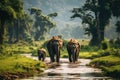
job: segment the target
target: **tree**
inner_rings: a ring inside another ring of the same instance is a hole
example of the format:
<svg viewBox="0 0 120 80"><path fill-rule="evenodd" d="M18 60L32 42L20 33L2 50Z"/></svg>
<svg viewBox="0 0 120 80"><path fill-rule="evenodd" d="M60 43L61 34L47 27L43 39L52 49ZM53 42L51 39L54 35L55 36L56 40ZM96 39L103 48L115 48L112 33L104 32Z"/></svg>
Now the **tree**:
<svg viewBox="0 0 120 80"><path fill-rule="evenodd" d="M55 12L47 15L47 16L54 18L55 17L59 14Z"/></svg>
<svg viewBox="0 0 120 80"><path fill-rule="evenodd" d="M109 21L112 15L112 14L118 16L120 9L118 9L118 6L120 6L120 5L118 5L119 0L86 0L85 4L83 4L85 5L81 7L83 8L77 8L77 11L74 11L74 8L73 10L74 16L73 14L72 18L79 17L83 20L81 21L84 21L85 24L86 22L89 26L87 29L88 32L88 29L91 34L92 36L91 42L91 45L96 45L101 44L101 43L104 39L104 34L105 28L109 23L111 21ZM83 16L84 17L88 18L87 17L86 15L94 16L91 18L93 19L86 20L88 19L84 20ZM94 31L93 32L95 32L96 35L92 34L92 30L93 29ZM94 23L94 25L91 25L91 23ZM115 9L116 7L118 10L118 11ZM90 26L93 26L94 26L94 29L93 28L93 27ZM97 36L96 37L96 38L93 37ZM86 31L86 28L85 29ZM95 42L97 43L94 43Z"/></svg>
<svg viewBox="0 0 120 80"><path fill-rule="evenodd" d="M120 38L120 21L117 21L116 26L117 26L116 31L118 34L118 38Z"/></svg>
<svg viewBox="0 0 120 80"><path fill-rule="evenodd" d="M111 4L111 8L113 16L118 17L120 17L120 0L110 0L112 5Z"/></svg>
<svg viewBox="0 0 120 80"><path fill-rule="evenodd" d="M120 0L112 0L112 6L111 7L113 16L117 17L118 19L120 16ZM116 27L116 31L118 34L118 38L120 38L120 20L118 20L115 25L116 25L117 29Z"/></svg>
<svg viewBox="0 0 120 80"><path fill-rule="evenodd" d="M57 15L56 13L53 13L53 14L49 14L49 16L47 16L43 14L41 9L37 9L37 8L31 8L31 9L29 9L29 10L31 14L34 14L35 17L35 23L34 23L34 27L35 27L35 35L34 38L35 38L35 40L39 40L39 37L40 39L44 39L44 36L46 32L48 32L52 28L56 26L56 24L50 19L50 17L56 17ZM49 16L51 16L49 17Z"/></svg>
<svg viewBox="0 0 120 80"><path fill-rule="evenodd" d="M13 19L17 19L18 16L19 18L22 14L23 10L23 3L19 0L3 0L1 1L0 2L0 44L3 44L5 36L7 25L5 25L9 22L13 21Z"/></svg>
<svg viewBox="0 0 120 80"><path fill-rule="evenodd" d="M29 39L32 38L31 34L30 34L32 29L33 21L31 18L28 14L24 13L22 17L18 19L13 20L13 21L8 28L8 38L10 43L13 42L18 42L20 40L25 40L26 41L29 37Z"/></svg>

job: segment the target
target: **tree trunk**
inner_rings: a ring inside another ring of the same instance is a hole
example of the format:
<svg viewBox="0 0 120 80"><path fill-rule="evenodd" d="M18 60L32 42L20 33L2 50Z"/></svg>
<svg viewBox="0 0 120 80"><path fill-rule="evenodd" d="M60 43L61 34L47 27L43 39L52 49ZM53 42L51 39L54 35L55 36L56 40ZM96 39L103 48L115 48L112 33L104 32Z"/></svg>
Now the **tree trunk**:
<svg viewBox="0 0 120 80"><path fill-rule="evenodd" d="M3 44L4 43L5 35L5 29L6 31L5 24L5 20L1 20L0 24L1 22L0 29L0 44Z"/></svg>
<svg viewBox="0 0 120 80"><path fill-rule="evenodd" d="M97 33L92 33L92 39L90 41L89 45L94 46L101 44L99 43L99 39L98 35L100 35L96 32Z"/></svg>
<svg viewBox="0 0 120 80"><path fill-rule="evenodd" d="M20 40L20 20L18 18L15 22L14 27L15 25L15 28L16 40L15 42L19 42Z"/></svg>

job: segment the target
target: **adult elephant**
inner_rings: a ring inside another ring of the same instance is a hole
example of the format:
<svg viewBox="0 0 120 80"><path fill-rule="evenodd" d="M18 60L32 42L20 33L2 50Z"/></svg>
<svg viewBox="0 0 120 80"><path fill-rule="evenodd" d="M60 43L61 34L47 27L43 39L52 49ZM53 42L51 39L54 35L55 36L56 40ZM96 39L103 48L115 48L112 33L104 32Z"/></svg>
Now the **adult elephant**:
<svg viewBox="0 0 120 80"><path fill-rule="evenodd" d="M67 47L67 49L69 57L69 62L74 62L74 63L79 60L78 59L80 49L80 45L78 41L74 39L72 39L68 42Z"/></svg>
<svg viewBox="0 0 120 80"><path fill-rule="evenodd" d="M63 44L63 41L57 36L53 36L53 38L48 41L47 46L47 47L49 54L51 62L55 62L55 60L58 64L59 63L60 57L60 50ZM56 56L56 60L55 58Z"/></svg>
<svg viewBox="0 0 120 80"><path fill-rule="evenodd" d="M46 56L46 51L43 47L42 49L38 49L38 60L44 61Z"/></svg>

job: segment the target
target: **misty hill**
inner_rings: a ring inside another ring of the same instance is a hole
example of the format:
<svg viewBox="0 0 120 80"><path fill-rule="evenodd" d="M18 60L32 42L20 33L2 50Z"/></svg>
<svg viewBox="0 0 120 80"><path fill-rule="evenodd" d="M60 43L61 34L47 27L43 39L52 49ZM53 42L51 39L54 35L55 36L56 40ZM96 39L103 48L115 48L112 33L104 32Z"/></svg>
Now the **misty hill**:
<svg viewBox="0 0 120 80"><path fill-rule="evenodd" d="M62 35L64 39L65 38L67 39L72 38L76 38L80 39L82 38L86 38L84 34L84 31L81 24L81 20L78 18L74 18L76 19L72 20L69 18L73 15L72 14L70 11L74 8L77 8L82 6L83 5L84 5L85 0L23 0L24 4L24 7L27 12L27 9L33 7L40 8L43 12L43 13L47 15L47 14L55 12L59 13L58 14L58 16L56 18L52 19L56 22L57 26L56 28L49 30L51 31L47 34L50 34L50 36L57 35ZM108 38L112 38L114 37L112 36L117 34L114 32L115 31L115 28L113 29L114 28L110 28L114 26L113 24L112 26L107 28L106 30L106 34L105 34ZM112 31L112 34L114 35L111 35L108 34L111 33ZM114 23L114 21L111 22ZM114 30L113 32L112 29L113 30Z"/></svg>

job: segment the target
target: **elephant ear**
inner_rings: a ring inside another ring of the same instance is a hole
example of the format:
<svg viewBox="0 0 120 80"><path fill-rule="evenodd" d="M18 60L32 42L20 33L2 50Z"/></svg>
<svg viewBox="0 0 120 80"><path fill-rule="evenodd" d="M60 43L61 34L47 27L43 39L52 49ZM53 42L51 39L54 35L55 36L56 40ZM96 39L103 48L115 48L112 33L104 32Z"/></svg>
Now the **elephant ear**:
<svg viewBox="0 0 120 80"><path fill-rule="evenodd" d="M59 43L61 48L63 46L63 42L60 38Z"/></svg>

